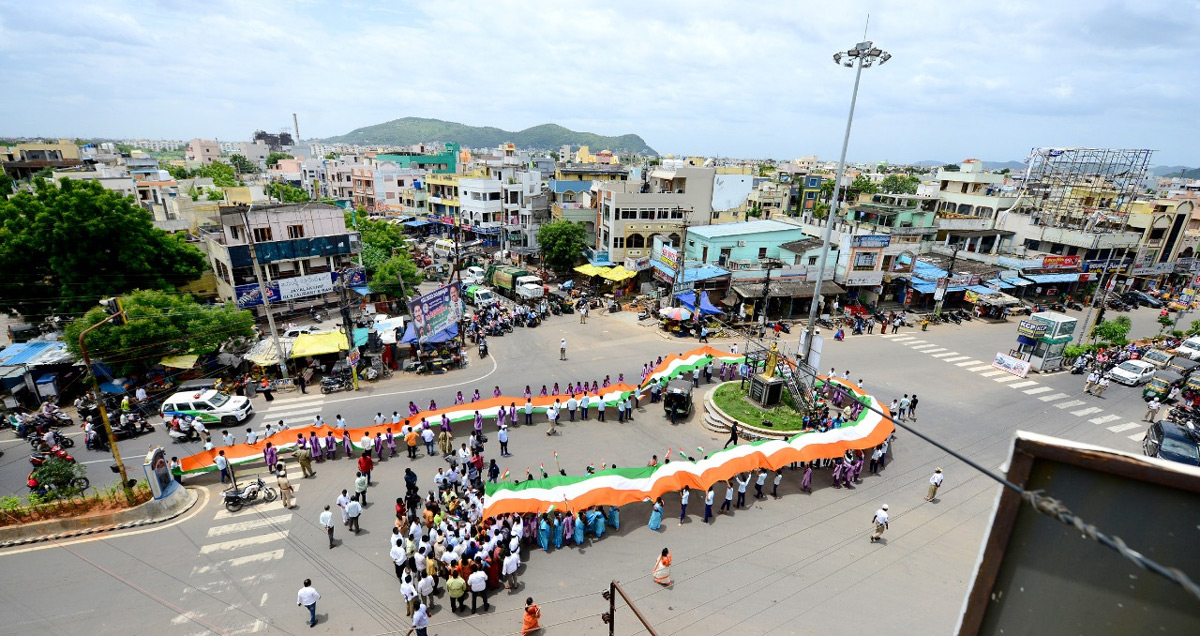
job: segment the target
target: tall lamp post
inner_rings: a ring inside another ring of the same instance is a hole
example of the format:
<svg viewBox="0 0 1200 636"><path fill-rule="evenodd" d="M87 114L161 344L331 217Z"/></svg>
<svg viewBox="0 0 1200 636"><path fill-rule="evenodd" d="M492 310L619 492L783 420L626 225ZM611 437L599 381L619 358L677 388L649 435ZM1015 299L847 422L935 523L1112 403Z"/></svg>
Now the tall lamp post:
<svg viewBox="0 0 1200 636"><path fill-rule="evenodd" d="M807 363L811 353L814 330L821 302L821 291L826 275L826 266L829 252L834 220L837 215L845 170L846 157L862 70L871 67L877 62L881 64L885 63L891 58L891 54L873 46L872 41L863 41L847 51L839 51L832 56L834 62L845 67L856 69L853 91L836 177L834 192L826 222L812 304L806 329L804 335L804 348L802 359Z"/></svg>
<svg viewBox="0 0 1200 636"><path fill-rule="evenodd" d="M129 484L126 468L120 454L104 402L103 395L94 371L86 344L86 336L91 332L101 326L115 320L125 325L127 318L118 298L114 298L102 300L101 305L105 307L108 317L82 331L79 336L78 341L88 374L91 379L96 399L96 404L107 440L119 474L121 478L121 486L128 502L132 505L134 501L134 496Z"/></svg>

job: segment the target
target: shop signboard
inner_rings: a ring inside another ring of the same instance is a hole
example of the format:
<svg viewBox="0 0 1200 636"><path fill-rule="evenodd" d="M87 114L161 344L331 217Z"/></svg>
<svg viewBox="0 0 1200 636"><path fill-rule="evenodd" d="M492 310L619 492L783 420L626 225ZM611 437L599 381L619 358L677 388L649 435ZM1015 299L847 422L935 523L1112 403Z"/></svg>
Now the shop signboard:
<svg viewBox="0 0 1200 636"><path fill-rule="evenodd" d="M333 278L329 272L321 273L278 280L280 298L285 301L324 294L333 291Z"/></svg>
<svg viewBox="0 0 1200 636"><path fill-rule="evenodd" d="M240 310L264 304L263 303L258 283L250 283L252 284L239 285L234 288L235 293L234 295L237 306ZM277 303L281 301L279 293L278 281L269 281L264 284L266 289L268 302L273 303Z"/></svg>
<svg viewBox="0 0 1200 636"><path fill-rule="evenodd" d="M1193 271L1195 269L1196 259L1189 257L1182 258L1178 258L1174 263L1174 273L1185 273Z"/></svg>
<svg viewBox="0 0 1200 636"><path fill-rule="evenodd" d="M1053 255L1043 256L1042 263L1042 269L1058 269L1079 268L1081 261L1081 257L1077 255L1071 256Z"/></svg>
<svg viewBox="0 0 1200 636"><path fill-rule="evenodd" d="M858 272L852 271L847 273L843 284L850 286L872 286L879 285L882 281L884 272L880 271L862 271Z"/></svg>
<svg viewBox="0 0 1200 636"><path fill-rule="evenodd" d="M890 245L890 235L857 235L852 237L851 242L851 247L856 248L861 248L874 249L885 248Z"/></svg>
<svg viewBox="0 0 1200 636"><path fill-rule="evenodd" d="M643 271L650 268L650 259L649 255L644 257L626 257L624 260L624 267L631 271Z"/></svg>
<svg viewBox="0 0 1200 636"><path fill-rule="evenodd" d="M1049 325L1038 322L1023 320L1019 323L1016 334L1036 339L1040 338L1046 334Z"/></svg>

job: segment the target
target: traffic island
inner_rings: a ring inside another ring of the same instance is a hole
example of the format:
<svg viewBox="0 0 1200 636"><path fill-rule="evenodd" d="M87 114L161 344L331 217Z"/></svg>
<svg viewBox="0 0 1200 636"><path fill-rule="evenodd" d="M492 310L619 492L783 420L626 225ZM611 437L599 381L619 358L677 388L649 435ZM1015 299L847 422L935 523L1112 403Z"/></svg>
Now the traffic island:
<svg viewBox="0 0 1200 636"><path fill-rule="evenodd" d="M727 434L735 421L738 425L740 436L750 440L767 439L785 440L803 430L803 415L791 407L791 396L785 391L781 405L768 409L764 409L751 402L746 389L741 388L741 381L730 381L718 385L705 396L702 422L705 428L716 433ZM763 426L765 420L771 422L772 426Z"/></svg>
<svg viewBox="0 0 1200 636"><path fill-rule="evenodd" d="M177 485L160 499L150 499L150 489L142 482L134 488L136 498L140 503L119 510L114 507L126 506L124 494L119 488L101 495L84 499L65 500L0 511L0 549L76 537L161 523L176 518L191 509L199 499L198 491ZM74 515L58 518L44 519L52 515Z"/></svg>

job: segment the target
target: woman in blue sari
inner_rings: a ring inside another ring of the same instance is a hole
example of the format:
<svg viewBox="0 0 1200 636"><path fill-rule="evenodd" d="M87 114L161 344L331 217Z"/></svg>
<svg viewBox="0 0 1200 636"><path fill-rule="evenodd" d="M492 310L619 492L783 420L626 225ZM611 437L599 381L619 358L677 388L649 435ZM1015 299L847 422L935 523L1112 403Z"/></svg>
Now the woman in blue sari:
<svg viewBox="0 0 1200 636"><path fill-rule="evenodd" d="M546 519L545 515L541 515L539 520L538 541L539 546L544 550L548 551L549 549L550 529Z"/></svg>
<svg viewBox="0 0 1200 636"><path fill-rule="evenodd" d="M648 525L651 530L656 531L660 530L663 513L663 500L660 498L655 501Z"/></svg>
<svg viewBox="0 0 1200 636"><path fill-rule="evenodd" d="M554 547L557 549L561 549L563 542L564 530L561 513L555 513L552 526L553 528L553 537Z"/></svg>
<svg viewBox="0 0 1200 636"><path fill-rule="evenodd" d="M597 538L603 537L605 526L605 515L602 508L591 510L588 514L588 518L590 529Z"/></svg>
<svg viewBox="0 0 1200 636"><path fill-rule="evenodd" d="M574 542L578 545L583 545L587 525L585 521L584 514L581 510L576 516L574 523Z"/></svg>
<svg viewBox="0 0 1200 636"><path fill-rule="evenodd" d="M611 506L608 515L608 525L615 529L619 529L619 508L616 506Z"/></svg>

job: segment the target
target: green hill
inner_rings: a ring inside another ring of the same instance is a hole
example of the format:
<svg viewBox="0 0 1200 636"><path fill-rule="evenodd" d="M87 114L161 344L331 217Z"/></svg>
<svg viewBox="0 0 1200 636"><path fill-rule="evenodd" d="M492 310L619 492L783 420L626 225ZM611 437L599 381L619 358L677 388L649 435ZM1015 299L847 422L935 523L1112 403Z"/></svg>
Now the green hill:
<svg viewBox="0 0 1200 636"><path fill-rule="evenodd" d="M616 152L658 155L656 151L647 145L639 135L606 136L588 132L573 131L555 124L545 124L514 132L492 127L478 127L428 118L406 117L375 125L359 128L343 135L324 139L330 143L345 143L363 145L407 145L434 141L459 143L465 147L474 148L494 147L504 142L512 142L519 148L533 148L545 150L556 150L567 143L573 146L586 145L594 152L606 149Z"/></svg>

